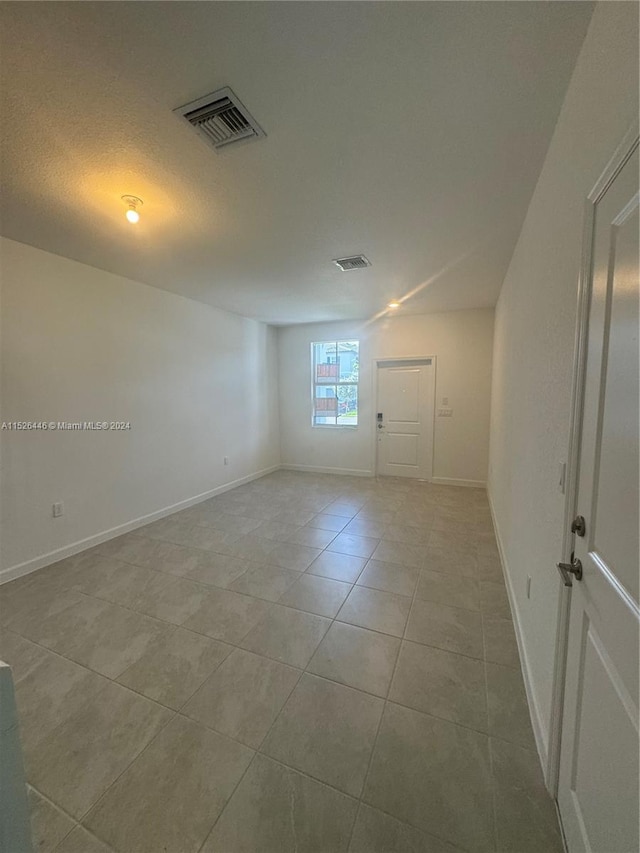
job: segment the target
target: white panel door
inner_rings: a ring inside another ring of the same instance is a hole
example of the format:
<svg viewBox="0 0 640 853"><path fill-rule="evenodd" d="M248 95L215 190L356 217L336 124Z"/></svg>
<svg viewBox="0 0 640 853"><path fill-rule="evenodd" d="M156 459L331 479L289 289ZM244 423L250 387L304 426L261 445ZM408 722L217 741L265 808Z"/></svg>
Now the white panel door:
<svg viewBox="0 0 640 853"><path fill-rule="evenodd" d="M574 536L575 560L581 561L583 579L573 577L558 800L570 853L636 853L640 849L639 828L638 740L639 638L639 361L638 160L635 152L596 204L584 400L577 499L578 514L585 518L585 532Z"/></svg>
<svg viewBox="0 0 640 853"><path fill-rule="evenodd" d="M378 364L377 377L377 474L427 479L431 479L433 434L433 359L407 362L382 362Z"/></svg>

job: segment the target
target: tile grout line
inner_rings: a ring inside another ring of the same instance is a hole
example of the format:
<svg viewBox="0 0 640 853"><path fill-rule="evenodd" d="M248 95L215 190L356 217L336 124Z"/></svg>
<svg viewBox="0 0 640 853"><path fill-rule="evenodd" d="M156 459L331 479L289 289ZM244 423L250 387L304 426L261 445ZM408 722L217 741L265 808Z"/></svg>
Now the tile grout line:
<svg viewBox="0 0 640 853"><path fill-rule="evenodd" d="M393 635L387 635L385 632L375 631L375 629L367 628L362 627L364 626L354 626L366 630L372 630L376 633L380 634L384 636L391 636L399 640L398 649L391 678L386 693L386 697L383 698L384 705L383 706L383 710L381 714L372 751L365 776L365 783L364 781L360 797L358 799L358 803L362 802L362 795L366 786L366 784L372 759L374 754L381 723L388 700L388 695L391 689L395 675L400 655L402 644L406 639L406 628L416 597L417 587L419 582L420 572L424 566L420 566L422 567L418 567L418 572L414 588L411 598L411 604L408 611L404 626L403 632L403 636L398 638ZM225 657L194 691L190 696L186 698L178 711L174 708L169 708L162 703L156 701L147 696L146 696L133 689L121 684L115 678L111 678L108 676L106 676L102 673L98 673L98 675L114 682L125 689L129 689L130 690L137 695L141 696L149 701L155 702L162 707L166 708L172 712L172 715L165 725L160 729L156 735L134 758L131 763L141 756L146 750L155 740L171 721L178 715L187 719L192 719L187 717L183 714L181 712L184 707L192 697L202 686L215 672L222 664L226 658ZM285 701L281 710L276 717L274 721L261 742L261 747L271 730L275 724L288 700L295 689L300 680L304 674L308 672L308 667L317 649L321 644L329 631L333 625L337 622L343 624L353 624L351 623L341 623L337 617L341 609L341 606L337 612L335 616L330 619L330 623L328 627L323 636L316 647L314 651L311 655L305 667L300 673L299 677ZM157 573L166 575L175 579L179 579L181 578L198 585L203 587L207 587L213 586L214 589L224 589L228 591L235 592L236 594L245 595L250 598L260 598L254 595L237 592L235 590L231 590L227 587L219 587L212 585L204 584L183 575L177 575L173 573L169 572L164 572L161 570L152 569L148 566L139 566L139 564L134 563L130 563L117 557L110 558L125 564L132 565L137 567L144 568ZM221 642L226 644L234 648L243 648L238 644L246 638L247 634L251 632L255 626L252 626L243 637L243 638L238 641L238 643L231 643L228 641L223 640L219 640L215 638L209 636L211 635L203 634L197 631L193 631L189 628L183 628L183 630L187 630L193 633L211 640ZM350 589L345 600L346 600L356 586L362 586L365 588L378 589L375 587L367 587L363 584L357 584L357 580L365 569L368 562L374 557L370 556L369 558L365 558L365 564L360 571L356 577L353 582L350 583ZM39 642L34 644L63 659L72 660L75 664L80 666L86 669L91 672L97 672L84 665L79 663L56 652L54 650L42 645ZM142 614L150 618L154 619L168 625L172 627L172 632L175 631L178 627L182 627L182 623L169 622L164 620L153 617L148 614ZM332 683L341 685L351 689L359 690L359 688L356 688L351 685L346 685L342 682L337 682L330 678L326 678L323 676L317 676L313 673L308 673L315 677L319 677ZM132 608L128 608L124 605L109 599L101 599L117 606L119 606L136 613L141 614L141 612L142 611L137 611ZM93 807L94 809L103 797L107 792L111 787L110 785L103 794L87 811L83 816L83 819ZM323 548L318 550L322 553L328 550L329 546L333 541L336 537L334 536L332 540ZM384 540L382 536L381 538L375 537L368 537L378 539L378 544L382 541L388 541L393 542L397 540ZM247 770L252 764L256 754L260 751L260 747L258 747L258 750L256 750ZM245 576L243 575L252 570L250 565L239 577ZM300 612L307 612L286 604L280 606L288 606L292 609L297 610ZM320 781L311 776L307 777L320 784L327 784ZM174 544L180 547L194 547L192 546L185 546L180 543L173 543L169 542L169 544ZM213 552L208 549L198 549L203 551L203 553L216 553L218 552ZM280 601L274 601L267 599L261 599L266 601L271 604L277 603ZM374 696L377 698L382 698L374 694L369 694L368 691L360 691L366 694ZM290 768L295 772L299 772L306 776L307 774L294 768ZM129 668L128 666L124 671L117 676L117 678L121 677ZM230 801L236 789L234 787L234 791L227 800L227 804ZM352 516L349 520L345 526L347 526L356 516ZM307 572L309 567L307 567L304 572L300 572L300 577ZM288 542L288 540L271 540L269 541L284 542ZM362 505L356 514L357 515L362 509L366 504L366 500L364 505ZM90 594L80 593L89 597L93 597L98 598L98 596L91 596ZM130 764L121 772L124 773L130 768ZM343 795L349 797L350 795L342 791L339 792ZM235 737L230 739L235 741L233 742L242 743L241 741L236 741ZM270 758L272 756L267 756L269 759L277 762L277 759ZM286 594L287 590L285 590L280 597L281 598ZM221 734L225 737L230 737L220 732L216 733ZM340 552L335 552L329 550L329 553L342 553ZM350 535L359 536L363 534L352 534ZM110 555L99 555L108 558ZM422 547L426 547L426 543L422 543ZM379 590L382 592L390 592L387 590ZM35 642L29 638L25 638L31 642ZM163 541L161 540L148 540L151 541ZM326 786L332 789L332 786L328 785ZM236 556L234 555L222 555L225 556ZM266 755L266 753L259 752L263 755ZM191 617L187 616L185 621ZM129 666L132 666L136 663L134 662ZM283 764L284 767L288 767L288 765ZM254 568L260 565L259 562ZM111 784L114 785L117 779ZM239 557L239 559L247 559L245 558ZM303 525L302 527L308 526L308 522L307 525ZM414 524L409 526L418 526ZM122 774L116 778L119 779ZM261 566L259 567L265 568L265 566ZM210 730L216 731L214 728ZM246 747L246 744L242 744L242 745ZM133 532L138 533L138 530ZM14 633L20 633L15 631L14 631ZM338 791L340 789L333 789ZM320 512L315 514L321 514ZM336 535L339 535L339 531ZM207 725L205 728L209 728ZM239 786L241 780L238 783ZM358 812L360 807L358 806ZM353 826L352 828L352 834L353 832ZM293 544L298 544L296 543L290 543ZM141 532L143 529L141 527ZM281 663L283 661L278 661ZM289 666L291 664L286 664ZM243 774L243 779L245 774ZM294 583L298 581L296 580ZM355 827L355 820L354 825Z"/></svg>

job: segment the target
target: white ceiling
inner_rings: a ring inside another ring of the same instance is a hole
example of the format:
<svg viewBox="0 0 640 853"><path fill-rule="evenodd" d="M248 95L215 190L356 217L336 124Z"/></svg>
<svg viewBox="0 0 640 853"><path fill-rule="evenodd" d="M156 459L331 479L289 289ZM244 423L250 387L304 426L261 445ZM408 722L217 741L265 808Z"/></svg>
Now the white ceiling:
<svg viewBox="0 0 640 853"><path fill-rule="evenodd" d="M405 297L401 311L426 312L494 305L594 6L579 2L5 2L0 4L2 97L1 230L5 236L247 316L278 324L372 317L393 298ZM228 84L267 132L267 138L216 154L171 110ZM361 252L373 262L371 269L341 273L330 259ZM145 200L139 224L126 223L121 196L128 192Z"/></svg>

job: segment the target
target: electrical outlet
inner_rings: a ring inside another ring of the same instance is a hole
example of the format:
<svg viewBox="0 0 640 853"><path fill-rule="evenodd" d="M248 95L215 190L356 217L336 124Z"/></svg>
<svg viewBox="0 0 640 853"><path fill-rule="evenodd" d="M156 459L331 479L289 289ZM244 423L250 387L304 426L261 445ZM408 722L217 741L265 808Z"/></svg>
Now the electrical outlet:
<svg viewBox="0 0 640 853"><path fill-rule="evenodd" d="M52 506L52 513L53 517L61 517L64 513L64 506L63 502L55 502Z"/></svg>
<svg viewBox="0 0 640 853"><path fill-rule="evenodd" d="M531 576L527 576L526 587L526 591L527 599L530 599L531 595L531 584L532 580Z"/></svg>
<svg viewBox="0 0 640 853"><path fill-rule="evenodd" d="M223 457L223 464L224 466L228 466L229 462L229 460L227 456Z"/></svg>
<svg viewBox="0 0 640 853"><path fill-rule="evenodd" d="M447 407L449 406L449 398L447 397L442 397L442 406Z"/></svg>

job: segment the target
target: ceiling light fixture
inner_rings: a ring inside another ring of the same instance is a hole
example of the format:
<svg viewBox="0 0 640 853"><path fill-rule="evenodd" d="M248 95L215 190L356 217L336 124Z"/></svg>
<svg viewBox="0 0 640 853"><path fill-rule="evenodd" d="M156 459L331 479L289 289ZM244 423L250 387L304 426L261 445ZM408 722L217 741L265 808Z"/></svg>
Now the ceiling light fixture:
<svg viewBox="0 0 640 853"><path fill-rule="evenodd" d="M391 309L396 309L400 307L400 303L396 301L391 301L393 302L389 302L387 307Z"/></svg>
<svg viewBox="0 0 640 853"><path fill-rule="evenodd" d="M127 205L126 218L131 223L138 223L140 216L138 211L138 207L143 205L143 201L138 197L130 195L122 195L122 201Z"/></svg>

